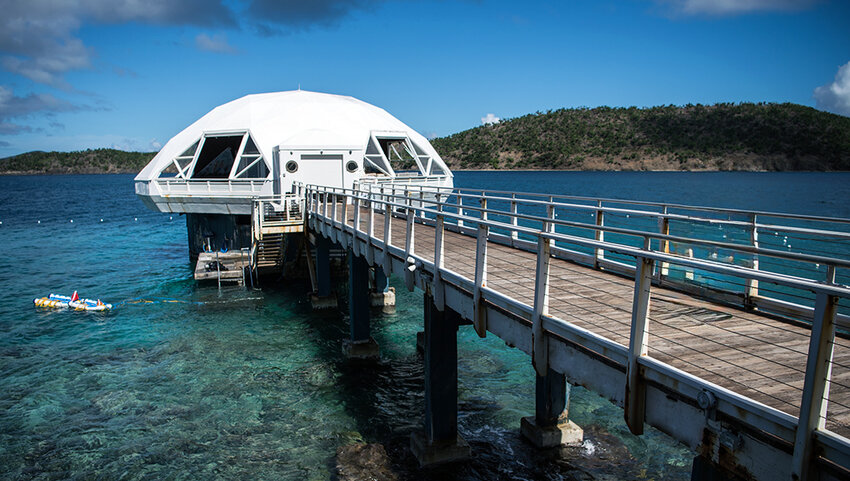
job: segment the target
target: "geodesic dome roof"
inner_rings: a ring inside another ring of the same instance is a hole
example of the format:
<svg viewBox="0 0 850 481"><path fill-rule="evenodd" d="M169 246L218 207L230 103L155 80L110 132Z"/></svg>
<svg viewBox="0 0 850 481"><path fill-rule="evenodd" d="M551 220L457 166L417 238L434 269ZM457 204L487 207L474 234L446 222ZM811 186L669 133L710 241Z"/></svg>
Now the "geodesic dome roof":
<svg viewBox="0 0 850 481"><path fill-rule="evenodd" d="M408 137L424 154L445 167L438 154L424 137L382 109L352 97L299 90L248 95L217 107L173 137L138 175L135 180L153 179L173 164L179 164L175 159L186 159L195 154L186 154L201 139L212 134L248 134L262 158L270 165L274 148L278 146L282 149L353 149L366 151L369 140L377 132Z"/></svg>

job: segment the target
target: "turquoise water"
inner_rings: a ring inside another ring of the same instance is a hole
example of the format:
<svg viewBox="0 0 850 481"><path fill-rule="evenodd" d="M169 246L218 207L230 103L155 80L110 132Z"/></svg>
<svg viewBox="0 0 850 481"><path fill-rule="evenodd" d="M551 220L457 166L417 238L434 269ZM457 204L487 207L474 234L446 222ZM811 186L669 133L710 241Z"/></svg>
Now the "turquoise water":
<svg viewBox="0 0 850 481"><path fill-rule="evenodd" d="M352 366L341 357L340 342L348 333L345 312L313 313L306 301L307 285L280 285L266 280L261 289L198 287L191 279L183 217L147 211L133 194L132 175L0 177L0 236L6 260L0 264L0 288L6 295L0 306L0 479L327 479L336 476L337 449L355 443L382 443L389 456L389 468L402 479L688 479L693 454L656 430L639 437L629 435L620 410L588 390L573 388L570 417L585 429L587 441L583 447L537 453L518 437L519 417L533 413L534 373L528 357L491 336L481 341L469 327L459 333L459 425L477 457L453 469L419 470L408 451L409 433L420 425L423 408L423 368L415 350L415 333L421 329L422 293L408 293L395 278L399 306L394 314L379 314L373 321L373 334L381 346L383 358L378 366ZM750 188L737 199L725 190L713 199L702 194L698 203L757 208L810 212L826 210L832 215L850 217L847 202L850 177L846 174L669 174L692 186L675 192L669 178L659 174L549 173L496 174L458 172L456 185L614 196L601 190L615 183L618 197L687 202L700 185L705 190L740 179L782 191L782 205L769 207L771 195ZM35 309L31 299L54 292L69 294L73 291L119 305L107 314Z"/></svg>

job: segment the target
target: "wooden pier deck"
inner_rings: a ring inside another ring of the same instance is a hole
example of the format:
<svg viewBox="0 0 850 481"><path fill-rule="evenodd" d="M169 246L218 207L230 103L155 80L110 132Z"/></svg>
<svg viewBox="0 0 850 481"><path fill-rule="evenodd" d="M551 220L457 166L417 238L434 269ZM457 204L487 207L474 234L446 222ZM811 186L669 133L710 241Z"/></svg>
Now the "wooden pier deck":
<svg viewBox="0 0 850 481"><path fill-rule="evenodd" d="M813 479L842 479L850 474L850 341L847 337L850 262L841 249L850 246L850 220L786 216L804 224L783 226L756 218L770 213L729 212L727 219L687 214L614 207L575 205L549 197L548 201L495 198L511 209L486 207L494 197L457 191L432 191L430 200L423 191L347 190L312 186L305 189L305 229L332 241L383 273L401 276L409 288L425 289L438 311L444 305L471 323L480 336L491 333L529 354L539 377L554 372L597 392L623 408L628 426L637 435L646 422L694 448L704 458L748 479ZM814 238L839 239L835 256L759 247L758 232L778 234L783 231ZM749 229L750 244L669 234L669 224L672 220L730 227ZM644 216L657 221L661 231L603 226L603 215ZM596 210L594 224L559 219L557 209L566 209ZM775 270L775 259L807 268L810 278ZM671 254L669 245L675 242L702 248L699 256ZM717 260L710 252L736 250L739 263ZM546 209L543 215L518 211L519 202ZM637 242L611 241L608 234L637 237ZM816 222L834 223L845 230L816 227ZM591 230L591 236L570 234L572 228ZM732 220L732 214L749 216L749 221ZM463 197L471 197L471 204L460 204Z"/></svg>
<svg viewBox="0 0 850 481"><path fill-rule="evenodd" d="M730 307L664 288L655 287L652 291L649 319L650 327L649 356L789 414L796 415L800 408L811 329L776 317ZM629 345L634 279L560 259L552 259L550 266L550 311L552 315L595 333L625 347ZM491 242L488 248L488 286L520 302L533 305L536 253ZM827 428L847 437L850 433L850 388L850 353L850 340L838 336L835 341L834 367L831 380L836 387L831 393ZM474 278L477 238L448 230L445 234L445 265L463 277ZM434 252L434 226L417 224L415 231L415 251ZM375 214L375 238L383 238L384 214ZM406 227L405 218L394 217L391 231L403 233ZM364 230L368 211L362 209L360 230ZM351 225L355 219L353 213L349 213L347 222Z"/></svg>

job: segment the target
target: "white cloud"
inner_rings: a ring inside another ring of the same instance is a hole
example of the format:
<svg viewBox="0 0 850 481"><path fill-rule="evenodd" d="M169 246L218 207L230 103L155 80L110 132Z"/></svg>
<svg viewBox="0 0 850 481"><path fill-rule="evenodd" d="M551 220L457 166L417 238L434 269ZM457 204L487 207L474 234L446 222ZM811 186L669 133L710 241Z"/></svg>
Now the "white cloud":
<svg viewBox="0 0 850 481"><path fill-rule="evenodd" d="M155 151L159 151L162 147L162 145L156 138L152 138L149 144L149 145L151 149Z"/></svg>
<svg viewBox="0 0 850 481"><path fill-rule="evenodd" d="M211 37L204 33L196 35L195 41L196 47L202 50L216 53L231 54L237 53L237 49L230 45L228 43L225 35L221 34L215 34Z"/></svg>
<svg viewBox="0 0 850 481"><path fill-rule="evenodd" d="M31 93L24 96L16 96L12 90L0 85L0 135L12 135L24 132L32 132L32 128L14 123L9 120L26 118L36 115L51 115L58 112L66 112L79 110L83 108L48 94L37 94Z"/></svg>
<svg viewBox="0 0 850 481"><path fill-rule="evenodd" d="M284 26L294 30L305 29L317 25L334 25L353 11L374 9L387 0L251 0L246 9L246 13L258 22L256 28L261 34L275 34L282 33L278 26Z"/></svg>
<svg viewBox="0 0 850 481"><path fill-rule="evenodd" d="M2 1L3 14L0 19L0 66L10 72L27 78L35 82L63 89L71 89L63 77L66 72L90 68L94 52L77 36L77 32L85 22L105 24L117 24L131 22L165 25L234 26L236 22L232 11L218 1L196 0L81 0L77 1L29 0L27 1Z"/></svg>
<svg viewBox="0 0 850 481"><path fill-rule="evenodd" d="M487 116L482 117L481 120L482 125L487 125L499 123L501 119L494 114L493 113L489 113L485 115Z"/></svg>
<svg viewBox="0 0 850 481"><path fill-rule="evenodd" d="M818 87L814 90L813 95L816 101L817 108L846 116L850 116L850 61L839 68L832 83Z"/></svg>
<svg viewBox="0 0 850 481"><path fill-rule="evenodd" d="M764 11L790 11L806 9L820 0L654 0L657 4L669 8L670 12L677 15L700 15L725 16L743 14Z"/></svg>

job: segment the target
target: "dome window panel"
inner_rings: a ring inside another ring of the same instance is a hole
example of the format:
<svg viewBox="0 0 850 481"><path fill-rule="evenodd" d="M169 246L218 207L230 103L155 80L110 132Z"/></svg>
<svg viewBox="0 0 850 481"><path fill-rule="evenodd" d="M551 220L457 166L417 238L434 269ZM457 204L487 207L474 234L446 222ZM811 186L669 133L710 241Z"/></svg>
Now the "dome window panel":
<svg viewBox="0 0 850 481"><path fill-rule="evenodd" d="M200 139L193 143L191 146L178 156L172 159L172 163L168 165L160 171L159 177L170 177L184 179L188 178L188 172L193 161L200 141Z"/></svg>
<svg viewBox="0 0 850 481"><path fill-rule="evenodd" d="M263 179L268 177L270 173L270 169L266 163L250 133L246 132L239 161L235 166L231 175L231 179Z"/></svg>
<svg viewBox="0 0 850 481"><path fill-rule="evenodd" d="M408 139L409 144L418 161L420 167L425 175L445 175L445 171L438 164L424 149L411 139Z"/></svg>
<svg viewBox="0 0 850 481"><path fill-rule="evenodd" d="M191 178L196 179L225 179L229 178L236 158L244 138L244 134L236 135L206 136L200 147L200 151L197 156Z"/></svg>
<svg viewBox="0 0 850 481"><path fill-rule="evenodd" d="M378 137L378 141L385 156L394 170L399 171L411 170L418 166L419 162L417 158L412 154L405 138L384 138Z"/></svg>
<svg viewBox="0 0 850 481"><path fill-rule="evenodd" d="M243 151L243 155L260 155L260 152L255 143L253 139L249 134L246 139L245 144Z"/></svg>
<svg viewBox="0 0 850 481"><path fill-rule="evenodd" d="M261 156L257 155L247 155L243 154L240 159L240 161L234 178L245 179L259 179L268 177L270 172L265 162Z"/></svg>

